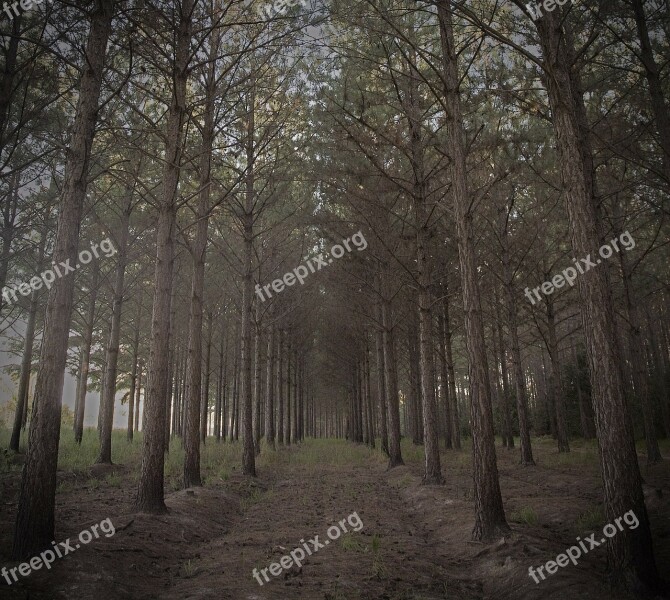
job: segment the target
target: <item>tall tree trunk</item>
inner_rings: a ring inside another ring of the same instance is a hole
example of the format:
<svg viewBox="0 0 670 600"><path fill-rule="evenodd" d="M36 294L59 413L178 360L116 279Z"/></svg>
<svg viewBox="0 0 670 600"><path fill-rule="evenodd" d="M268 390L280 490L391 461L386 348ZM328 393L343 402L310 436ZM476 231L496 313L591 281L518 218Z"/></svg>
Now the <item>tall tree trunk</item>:
<svg viewBox="0 0 670 600"><path fill-rule="evenodd" d="M632 586L635 578L655 589L659 581L655 563L649 522L642 491L642 482L636 455L632 425L625 396L613 303L607 268L595 268L580 276L578 283L583 323L592 382L592 392L597 433L600 445L600 462L604 488L605 517L609 522L632 509L641 523L636 529L623 531L608 540L609 565L617 579ZM556 135L570 227L573 253L578 257L595 256L600 245L602 227L594 204L588 196L586 178L579 146L579 128L575 113L571 87L569 55L563 30L562 11L547 12L536 22L546 73L545 79Z"/></svg>
<svg viewBox="0 0 670 600"><path fill-rule="evenodd" d="M72 310L75 279L71 275L55 279L48 297L37 378L35 388L28 449L23 469L12 555L17 559L24 559L46 548L55 537L54 518L57 461L60 430L62 393ZM76 262L81 219L88 181L90 156L99 109L99 100L103 71L114 8L114 0L101 0L91 14L91 25L87 41L76 115L66 161L64 182L53 258L56 263Z"/></svg>
<svg viewBox="0 0 670 600"><path fill-rule="evenodd" d="M168 384L170 329L174 264L174 243L176 232L177 194L183 149L182 144L183 130L186 117L186 96L190 51L192 15L196 0L182 0L179 8L175 39L175 58L173 70L173 89L166 130L165 161L162 196L158 211L155 277L155 292L153 301L152 324L149 365L147 375L148 383L145 397L143 450L136 506L140 512L161 513L166 511L164 500L164 460L166 440L166 404L169 397Z"/></svg>
<svg viewBox="0 0 670 600"><path fill-rule="evenodd" d="M283 425L284 429L284 440L287 445L291 445L291 431L290 427L291 419L291 409L292 405L291 398L291 383L292 379L291 375L292 365L292 346L290 336L289 337L286 352L287 356L286 377L286 395L285 418Z"/></svg>
<svg viewBox="0 0 670 600"><path fill-rule="evenodd" d="M2 226L0 230L0 240L2 240L2 248L0 252L0 312L3 306L3 297L2 292L6 285L11 254L11 247L17 231L16 218L18 206L20 181L21 173L17 171L12 177L9 186L8 198L2 208ZM14 68L10 63L16 58L11 56L12 52L16 53L16 47L18 43L18 34L10 42L9 55L6 60L6 67L0 84L4 92L7 78L13 79L13 73L9 73ZM3 104L5 100L4 94L0 94L0 151L2 147L3 115L7 109ZM7 101L11 92L7 91Z"/></svg>
<svg viewBox="0 0 670 600"><path fill-rule="evenodd" d="M25 428L27 418L30 381L32 370L32 362L37 315L39 307L39 298L36 290L32 290L25 336L24 347L20 371L16 411L10 440L9 449L18 453L20 440L21 430ZM42 230L38 253L37 269L41 270L43 265L47 238L46 232Z"/></svg>
<svg viewBox="0 0 670 600"><path fill-rule="evenodd" d="M101 395L100 413L102 414L100 437L99 453L96 462L100 464L112 464L111 452L114 408L117 385L117 373L121 327L121 320L124 297L124 284L127 259L130 218L132 210L132 185L126 189L128 203L123 212L118 241L118 259L115 276L112 317L110 335L105 362L106 366L104 383Z"/></svg>
<svg viewBox="0 0 670 600"><path fill-rule="evenodd" d="M365 405L366 409L367 436L368 438L366 443L373 449L375 448L375 434L373 422L373 418L370 377L370 372L369 349L367 342L367 333L366 335L366 340L364 360L364 392L366 401Z"/></svg>
<svg viewBox="0 0 670 600"><path fill-rule="evenodd" d="M445 343L445 326L444 311L438 312L438 353L440 361L440 372L442 399L444 405L445 425L445 445L446 449L453 449L452 434L452 421L450 401L448 367Z"/></svg>
<svg viewBox="0 0 670 600"><path fill-rule="evenodd" d="M251 355L251 347L254 294L253 289L254 258L253 253L254 200L255 122L255 84L252 80L248 101L246 152L247 166L245 205L243 219L244 245L244 273L242 306L241 353L242 389L241 399L242 405L243 451L242 467L244 475L255 476L255 455L253 431L253 409Z"/></svg>
<svg viewBox="0 0 670 600"><path fill-rule="evenodd" d="M497 288L494 288L495 294L496 334L497 332L499 356L498 359L500 366L500 378L502 382L502 396L505 426L505 434L507 438L506 447L510 449L514 449L514 444L512 411L509 384L507 365L507 354L505 344L505 339L503 335L502 319L500 311L500 301Z"/></svg>
<svg viewBox="0 0 670 600"><path fill-rule="evenodd" d="M388 412L389 457L388 470L404 464L401 453L400 439L401 440L398 390L397 377L397 368L395 356L393 318L391 312L390 302L385 298L382 305L382 318L385 374Z"/></svg>
<svg viewBox="0 0 670 600"><path fill-rule="evenodd" d="M644 68L648 84L652 110L656 121L659 136L658 138L663 154L662 160L663 172L666 182L670 184L670 110L666 104L661 75L661 69L655 59L649 35L644 9L643 0L630 0L634 12L636 25L641 48L640 59Z"/></svg>
<svg viewBox="0 0 670 600"><path fill-rule="evenodd" d="M17 403L10 442L9 449L17 453L19 452L20 436L24 418L28 409L28 402L33 352L37 314L39 306L38 294L36 290L32 291L26 330L23 354L21 363L19 384L17 396Z"/></svg>
<svg viewBox="0 0 670 600"><path fill-rule="evenodd" d="M460 78L458 74L457 57L452 24L451 0L437 0L443 58L445 93L446 134L449 154L451 159L452 190L457 233L463 292L463 302L465 317L465 335L469 364L469 370L473 457L475 509L475 523L473 531L473 540L487 540L510 532L505 516L499 484L494 437L490 389L474 240L472 206L467 184L466 151L459 91Z"/></svg>
<svg viewBox="0 0 670 600"><path fill-rule="evenodd" d="M188 379L186 399L186 421L184 441L184 488L202 485L200 470L200 442L202 390L202 346L204 278L206 258L211 181L211 162L214 134L214 119L216 87L215 59L218 53L219 28L213 32L208 58L205 92L205 101L199 169L200 174L198 203L196 211L196 232L192 248L193 275L192 280L189 323L190 329L188 355Z"/></svg>
<svg viewBox="0 0 670 600"><path fill-rule="evenodd" d="M283 329L279 329L279 336L277 348L278 350L278 362L276 386L278 393L278 402L276 422L277 424L277 441L279 445L283 445L284 441L283 415L284 407L283 377L285 360L285 332Z"/></svg>
<svg viewBox="0 0 670 600"><path fill-rule="evenodd" d="M548 387L553 407L555 411L556 427L556 433L559 453L570 452L567 425L565 400L561 383L560 374L561 368L558 356L558 345L556 329L554 306L554 299L550 296L546 296L545 299L547 315L547 320L548 336L547 347L550 359L550 365Z"/></svg>
<svg viewBox="0 0 670 600"><path fill-rule="evenodd" d="M135 409L134 430L135 432L139 431L140 417L140 403L142 386L143 366L142 362L140 361L138 372L137 387L136 392Z"/></svg>
<svg viewBox="0 0 670 600"><path fill-rule="evenodd" d="M262 386L262 360L261 362L262 349L261 324L260 326L261 312L260 303L256 304L256 315L254 331L254 377L253 400L254 413L253 416L253 431L255 454L260 454L261 424L261 408Z"/></svg>
<svg viewBox="0 0 670 600"><path fill-rule="evenodd" d="M376 364L377 386L379 413L379 423L381 439L381 448L383 453L389 456L388 432L387 419L387 398L386 383L384 369L384 355L382 317L381 316L381 304L378 304L378 315L377 317L379 325L375 331L376 357Z"/></svg>
<svg viewBox="0 0 670 600"><path fill-rule="evenodd" d="M516 396L516 403L519 428L521 453L520 458L521 465L534 467L535 463L532 452L526 383L522 365L518 329L518 319L514 279L509 252L509 242L507 222L506 221L502 236L502 257L504 277L504 292L506 304L509 336L509 345Z"/></svg>
<svg viewBox="0 0 670 600"><path fill-rule="evenodd" d="M275 376L275 326L271 324L268 332L266 366L267 364L266 391L265 414L265 432L267 444L274 450L275 449L274 406L274 391L276 383Z"/></svg>
<svg viewBox="0 0 670 600"><path fill-rule="evenodd" d="M203 388L200 421L200 435L202 444L205 445L208 432L209 402L209 395L211 376L211 355L213 332L213 316L211 311L208 311L207 328L208 333L207 337L205 359L204 366L205 370L203 380Z"/></svg>
<svg viewBox="0 0 670 600"><path fill-rule="evenodd" d="M418 336L419 325L416 312L413 306L410 307L412 316L407 331L408 358L409 364L409 385L407 405L407 412L409 424L409 431L411 435L413 444L418 445L423 444L423 431L422 424L423 418L420 407L422 401L421 388L421 379L420 356Z"/></svg>
<svg viewBox="0 0 670 600"><path fill-rule="evenodd" d="M442 306L444 314L444 338L445 356L447 363L449 395L451 399L452 434L453 448L459 450L461 448L460 421L458 399L456 391L456 387L454 363L452 349L452 342L451 325L449 308L448 289L445 281L443 304Z"/></svg>
<svg viewBox="0 0 670 600"><path fill-rule="evenodd" d="M12 18L11 28L11 32L5 55L4 67L0 81L0 153L2 153L7 143L6 132L9 120L10 110L15 84L16 75L19 71L17 68L17 61L19 45L21 38L21 26L23 22L22 13ZM4 286L6 281L2 281L2 286L0 286L0 291Z"/></svg>
<svg viewBox="0 0 670 600"><path fill-rule="evenodd" d="M662 461L656 433L654 414L654 408L649 387L649 374L646 367L645 360L644 344L642 336L642 324L638 308L639 302L635 295L635 288L632 282L633 273L623 252L619 252L619 257L622 275L625 302L628 319L631 369L634 393L642 408L647 458L647 464L652 465Z"/></svg>
<svg viewBox="0 0 670 600"><path fill-rule="evenodd" d="M586 397L582 389L581 382L581 368L577 348L575 345L573 352L573 357L575 364L575 372L576 370L575 382L580 415L580 426L583 439L591 439L595 438L595 426L593 418L593 412L590 399Z"/></svg>
<svg viewBox="0 0 670 600"><path fill-rule="evenodd" d="M139 357L138 355L139 347L139 341L141 326L141 318L142 304L138 301L138 311L134 325L135 329L135 334L133 342L133 355L131 377L131 385L129 395L128 410L127 433L127 441L133 442L134 424L135 391L137 384L137 377Z"/></svg>

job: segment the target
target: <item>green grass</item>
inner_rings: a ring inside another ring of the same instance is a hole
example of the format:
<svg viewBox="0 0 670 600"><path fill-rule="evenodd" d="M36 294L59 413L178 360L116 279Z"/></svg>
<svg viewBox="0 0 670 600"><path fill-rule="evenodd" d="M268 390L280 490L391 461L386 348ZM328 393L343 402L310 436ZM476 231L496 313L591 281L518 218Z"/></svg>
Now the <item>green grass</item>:
<svg viewBox="0 0 670 600"><path fill-rule="evenodd" d="M512 512L509 517L512 522L521 523L529 525L536 525L538 521L537 515L533 509L529 507L524 507L516 511Z"/></svg>
<svg viewBox="0 0 670 600"><path fill-rule="evenodd" d="M575 523L575 530L580 533L587 531L602 529L605 523L605 516L601 506L594 506L581 513Z"/></svg>

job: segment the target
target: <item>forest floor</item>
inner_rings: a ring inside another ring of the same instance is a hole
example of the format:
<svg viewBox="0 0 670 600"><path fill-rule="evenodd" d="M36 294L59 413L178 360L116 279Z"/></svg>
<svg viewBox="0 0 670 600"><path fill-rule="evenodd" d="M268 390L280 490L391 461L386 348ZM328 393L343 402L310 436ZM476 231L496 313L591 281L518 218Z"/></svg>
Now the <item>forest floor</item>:
<svg viewBox="0 0 670 600"><path fill-rule="evenodd" d="M239 475L239 444L207 442L202 459L205 487L193 490L178 490L182 452L175 441L166 465L166 515L134 514L132 504L136 488L140 443L127 444L119 431L115 433L115 466L90 466L95 449L95 433L88 431L81 449L63 440L59 460L56 541L75 540L79 532L109 517L117 530L112 537L102 536L54 563L51 570L37 570L10 586L0 578L0 598L16 600L69 599L86 600L147 599L321 600L566 599L608 600L618 597L607 587L605 575L606 549L598 547L537 585L528 575L528 567L542 565L592 532L602 531L601 490L595 444L574 440L572 453L559 456L551 439L533 439L538 466L526 469L517 464L518 452L497 448L501 486L512 535L488 546L470 541L473 518L473 493L470 449L443 452L443 472L448 483L439 487L421 486L423 449L402 441L406 465L388 472L381 452L335 440L312 440L275 452L263 452L257 463L258 479L252 480ZM642 468L659 569L666 575L670 569L670 460L651 468ZM328 529L356 511L364 527L358 532L349 532L308 557L300 569L293 567L260 587L251 570L266 568L316 534L323 544ZM8 559L20 479L18 459L1 469L0 563L10 568L17 565ZM670 446L665 444L664 455L670 459Z"/></svg>

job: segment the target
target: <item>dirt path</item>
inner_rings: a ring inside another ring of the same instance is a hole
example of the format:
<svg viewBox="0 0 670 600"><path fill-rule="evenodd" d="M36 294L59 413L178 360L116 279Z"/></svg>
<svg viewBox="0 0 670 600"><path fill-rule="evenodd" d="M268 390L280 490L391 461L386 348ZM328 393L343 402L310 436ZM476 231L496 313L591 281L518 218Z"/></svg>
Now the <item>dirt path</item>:
<svg viewBox="0 0 670 600"><path fill-rule="evenodd" d="M204 547L195 573L159 597L166 600L193 598L264 600L294 598L318 599L401 598L444 599L447 588L451 598L481 598L476 584L462 583L446 574L443 559L434 552L436 542L426 528L415 521L399 489L388 482L382 464L369 464L358 466L289 464L276 471L266 490L227 534ZM301 568L293 567L275 577L261 586L252 576L252 570L265 568L316 535L325 546L306 558ZM332 537L337 537L340 522L353 514L360 516L349 519L357 528L362 521L362 529L357 534L348 520L343 524L350 532L336 541L330 541L327 534L329 526Z"/></svg>
<svg viewBox="0 0 670 600"><path fill-rule="evenodd" d="M57 498L58 540L73 539L80 531L110 515L117 530L113 536L99 539L54 564L50 571L37 571L9 587L0 580L0 597L15 600L69 599L86 600L180 600L184 599L251 600L372 600L579 599L606 600L617 598L605 585L605 551L595 551L536 586L528 576L528 566L544 564L572 544L575 536L596 528L576 519L598 505L600 490L597 469L585 454L583 464L577 450L566 466L554 451L537 450L539 466L528 470L516 464L516 453L498 451L501 485L512 536L488 546L470 541L473 513L471 459L469 451L444 453L445 487L420 486L422 448L409 446L403 450L408 465L388 472L381 454L343 441L313 441L263 456L256 481L233 474L209 479L205 488L168 493L169 514L158 516L133 513L135 478L132 466L113 468L111 474L91 472L89 480L82 476ZM667 484L670 468L665 464L645 474L651 494L646 500L656 535L656 552L661 572L668 567L670 520ZM300 568L292 566L266 582L260 572L305 543L317 536L321 547L303 560ZM3 539L11 532L13 510L2 515L0 529ZM349 532L330 542L327 532L343 521ZM3 481L10 496L16 498L18 478L14 475ZM217 451L229 460L234 447L222 445ZM255 568L264 583L261 587L252 574ZM1 562L8 563L5 543Z"/></svg>

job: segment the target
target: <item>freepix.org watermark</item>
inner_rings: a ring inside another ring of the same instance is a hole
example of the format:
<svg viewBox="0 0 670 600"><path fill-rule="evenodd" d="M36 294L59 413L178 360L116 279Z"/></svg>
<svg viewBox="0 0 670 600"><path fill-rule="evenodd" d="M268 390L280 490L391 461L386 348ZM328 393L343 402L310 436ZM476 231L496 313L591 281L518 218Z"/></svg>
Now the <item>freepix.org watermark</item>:
<svg viewBox="0 0 670 600"><path fill-rule="evenodd" d="M276 16L286 13L291 8L296 5L301 5L301 7L305 7L309 2L309 0L276 0L275 2L266 4L257 11L268 19L271 19Z"/></svg>
<svg viewBox="0 0 670 600"><path fill-rule="evenodd" d="M267 572L269 571L271 575L275 577L280 575L283 569L289 570L293 565L301 567L306 558L339 538L342 534L348 532L347 522L354 532L359 532L363 527L363 523L356 511L354 512L345 519L342 519L338 524L330 526L327 531L328 538L320 543L318 535L307 542L303 539L299 540L303 547L297 547L288 554L282 556L278 563L272 563L269 567L259 570L255 567L251 573L261 587L266 582L270 582ZM263 575L265 582L262 581L260 575Z"/></svg>
<svg viewBox="0 0 670 600"><path fill-rule="evenodd" d="M606 542L607 538L611 538L624 529L621 522L624 521L630 530L636 529L639 525L639 521L633 510L630 510L622 516L614 519L616 526L610 523L604 526L603 531L604 537L597 541L595 532L583 540L579 537L575 538L579 542L579 546L572 546L567 549L565 553L558 554L554 560L550 560L544 565L535 568L531 566L528 571L530 577L538 584L537 573L544 581L546 578L543 572L546 568L547 574L552 575L556 573L559 567L565 567L571 562L577 566L577 559L584 554ZM590 548L587 548L585 542L588 542Z"/></svg>
<svg viewBox="0 0 670 600"><path fill-rule="evenodd" d="M271 299L270 287L276 293L280 293L286 287L293 286L297 280L302 285L309 274L318 271L332 263L334 259L338 259L345 255L345 247L347 252L351 252L352 248L350 242L360 251L364 250L369 246L361 231L348 238L342 241L342 245L337 244L331 248L330 252L331 258L327 258L330 255L322 253L311 259L307 259L307 266L301 265L286 274L280 279L276 279L270 284L263 286L261 290L261 284L256 284L255 291L259 298L264 302L266 298L262 291Z"/></svg>
<svg viewBox="0 0 670 600"><path fill-rule="evenodd" d="M2 9L8 16L10 20L19 15L23 11L27 11L34 7L33 6L37 4L41 4L43 0L16 0L15 2L11 3L4 2Z"/></svg>
<svg viewBox="0 0 670 600"><path fill-rule="evenodd" d="M51 565L57 558L61 558L71 553L95 539L100 537L98 529L108 538L115 534L115 528L110 518L107 518L98 524L93 525L88 529L81 531L78 536L78 542L73 547L69 538L64 541L57 544L54 540L52 543L53 548L45 550L38 556L32 557L28 562L24 562L13 568L2 567L0 573L5 579L9 585L19 580L16 574L17 570L20 576L27 577L34 570L40 570L44 565L47 569L51 569ZM10 574L13 579L10 579Z"/></svg>
<svg viewBox="0 0 670 600"><path fill-rule="evenodd" d="M545 12L553 12L557 6L563 6L569 2L574 4L574 0L550 0L538 1L532 0L525 5L530 14L532 19L536 21L543 16L542 9L543 7Z"/></svg>
<svg viewBox="0 0 670 600"><path fill-rule="evenodd" d="M600 258L593 261L590 254L585 258L578 259L572 259L576 267L569 267L563 270L562 273L554 276L551 281L545 281L542 285L535 288L531 292L529 288L525 288L524 293L534 306L536 302L532 294L536 294L537 300L541 300L540 291L546 295L552 294L554 290L563 287L566 282L572 287L577 279L578 274L583 274L602 263L602 259L608 259L615 253L620 251L618 242L621 242L625 250L630 250L634 248L636 244L630 233L626 231L619 236L618 240L615 238L608 244L603 245L599 250Z"/></svg>
<svg viewBox="0 0 670 600"><path fill-rule="evenodd" d="M74 266L70 265L70 259L57 265L53 262L53 269L49 269L44 271L39 275L34 276L28 283L24 282L13 288L5 287L2 290L2 296L6 303L10 304L17 301L17 292L23 296L27 296L33 291L38 291L43 285L49 290L57 277L63 277L77 270L81 265L85 265L91 262L94 256L97 258L101 257L97 250L101 250L105 257L110 257L117 253L116 249L109 238L107 238L99 243L95 243L91 245L91 250L82 250L78 256L78 263Z"/></svg>

